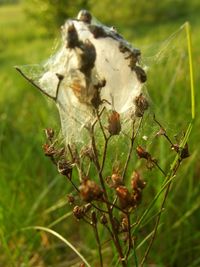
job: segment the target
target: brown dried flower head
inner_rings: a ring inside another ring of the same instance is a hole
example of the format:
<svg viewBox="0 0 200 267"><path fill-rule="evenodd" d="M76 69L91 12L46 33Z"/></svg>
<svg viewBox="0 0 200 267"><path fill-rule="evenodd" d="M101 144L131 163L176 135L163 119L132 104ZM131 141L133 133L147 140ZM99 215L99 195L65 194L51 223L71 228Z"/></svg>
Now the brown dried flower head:
<svg viewBox="0 0 200 267"><path fill-rule="evenodd" d="M56 151L53 145L50 145L46 143L46 144L43 145L43 149L45 156L51 157L55 155L56 153Z"/></svg>
<svg viewBox="0 0 200 267"><path fill-rule="evenodd" d="M114 111L112 111L112 112L108 118L108 130L111 135L118 135L120 133L121 129L120 114L118 112Z"/></svg>
<svg viewBox="0 0 200 267"><path fill-rule="evenodd" d="M146 182L142 179L140 174L136 171L135 171L132 176L131 182L131 186L134 191L136 191L144 189L146 185Z"/></svg>
<svg viewBox="0 0 200 267"><path fill-rule="evenodd" d="M73 210L73 214L78 220L83 218L85 214L84 209L83 208L79 206L75 206Z"/></svg>
<svg viewBox="0 0 200 267"><path fill-rule="evenodd" d="M149 103L145 96L144 96L142 92L140 95L136 97L134 103L135 101L136 111L135 109L135 114L137 117L141 117L143 116L145 111L148 109L149 105Z"/></svg>
<svg viewBox="0 0 200 267"><path fill-rule="evenodd" d="M87 202L91 202L91 201L100 199L102 197L103 193L103 192L97 183L91 180L90 180L86 177L82 182L79 188L80 192L80 194L83 200Z"/></svg>
<svg viewBox="0 0 200 267"><path fill-rule="evenodd" d="M133 206L134 202L133 204L133 198L128 190L125 186L118 186L116 189L117 196L118 196L121 208L129 208L127 207Z"/></svg>
<svg viewBox="0 0 200 267"><path fill-rule="evenodd" d="M143 158L147 160L150 160L151 158L151 156L143 147L139 146L136 148L137 156L138 154L139 158Z"/></svg>

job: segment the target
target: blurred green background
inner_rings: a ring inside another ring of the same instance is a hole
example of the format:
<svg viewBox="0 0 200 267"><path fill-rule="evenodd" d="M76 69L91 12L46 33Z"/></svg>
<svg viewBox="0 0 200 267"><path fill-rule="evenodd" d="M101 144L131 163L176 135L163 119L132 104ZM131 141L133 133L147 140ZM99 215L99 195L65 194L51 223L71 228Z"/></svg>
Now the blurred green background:
<svg viewBox="0 0 200 267"><path fill-rule="evenodd" d="M50 226L66 237L89 257L90 262L95 262L95 242L90 234L85 238L85 228L80 226L74 219L67 215L71 210L66 200L66 195L71 189L67 184L64 178L58 175L55 169L42 152L42 145L44 141L43 128L52 127L59 131L60 127L58 114L55 105L46 99L17 73L13 66L38 63L43 61L52 54L60 36L60 27L68 17L74 17L82 7L89 9L99 21L110 26L114 25L121 34L136 46L140 48L149 63L149 79L147 85L147 89L152 100L152 106L159 115L159 119L164 122L173 135L177 129L184 130L190 119L190 102L189 77L186 37L184 29L170 39L169 36L182 26L185 21L190 21L192 28L192 32L195 84L197 89L196 96L197 112L199 108L200 96L198 90L200 55L200 2L196 0L168 0L158 1L134 0L116 1L104 0L100 1L88 0L43 0L12 1L0 0L0 239L0 266L79 266L77 259L73 253L57 240L44 233L37 233L32 230L20 230L24 227L32 225ZM150 256L149 261L153 266L174 267L195 267L200 266L200 231L199 227L200 217L200 190L199 186L200 156L199 141L200 119L197 113L196 122L189 143L191 155L183 164L171 191L166 211L163 217L163 226L157 238ZM161 156L161 164L165 165L166 151L162 143L155 144ZM151 192L158 187L158 178L155 183L151 181L150 190L146 194L147 201L152 199ZM164 47L164 59L155 61L150 58ZM57 221L61 216L66 216L65 220ZM88 248L84 247L84 242L88 243ZM141 234L145 236L147 231Z"/></svg>

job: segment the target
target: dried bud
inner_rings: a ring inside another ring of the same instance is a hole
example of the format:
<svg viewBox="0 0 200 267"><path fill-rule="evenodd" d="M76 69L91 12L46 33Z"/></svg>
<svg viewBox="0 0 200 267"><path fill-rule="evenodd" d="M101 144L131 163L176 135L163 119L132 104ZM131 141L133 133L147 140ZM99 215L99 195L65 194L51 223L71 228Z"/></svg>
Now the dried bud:
<svg viewBox="0 0 200 267"><path fill-rule="evenodd" d="M186 142L185 146L181 151L181 156L180 154L181 159L184 159L190 156L188 144Z"/></svg>
<svg viewBox="0 0 200 267"><path fill-rule="evenodd" d="M65 78L64 77L62 74L56 73L56 75L59 81L61 81Z"/></svg>
<svg viewBox="0 0 200 267"><path fill-rule="evenodd" d="M74 196L70 194L69 195L68 193L67 198L68 203L72 205L73 203L74 205L75 200Z"/></svg>
<svg viewBox="0 0 200 267"><path fill-rule="evenodd" d="M59 160L57 164L57 168L59 173L65 176L70 177L72 173L72 170L73 166L71 162L67 161L64 159L60 160Z"/></svg>
<svg viewBox="0 0 200 267"><path fill-rule="evenodd" d="M143 148L140 146L139 145L136 149L137 155L138 153L139 158L143 158L148 160L151 159L151 155Z"/></svg>
<svg viewBox="0 0 200 267"><path fill-rule="evenodd" d="M51 128L46 128L45 131L46 138L51 141L52 141L52 140L54 136L54 130Z"/></svg>
<svg viewBox="0 0 200 267"><path fill-rule="evenodd" d="M92 147L88 146L86 146L82 148L80 154L80 156L81 158L88 157L92 162L94 158L94 153Z"/></svg>
<svg viewBox="0 0 200 267"><path fill-rule="evenodd" d="M78 220L83 218L85 213L84 212L83 208L79 206L75 206L73 210L73 214Z"/></svg>
<svg viewBox="0 0 200 267"><path fill-rule="evenodd" d="M135 171L132 176L131 182L131 186L134 191L136 191L144 189L145 185L146 187L146 182L142 180L140 174L136 171Z"/></svg>
<svg viewBox="0 0 200 267"><path fill-rule="evenodd" d="M124 217L121 222L121 227L123 232L128 232L129 227L128 224L128 218L126 217Z"/></svg>
<svg viewBox="0 0 200 267"><path fill-rule="evenodd" d="M100 218L101 225L102 224L104 225L108 223L108 220L105 214L103 214Z"/></svg>
<svg viewBox="0 0 200 267"><path fill-rule="evenodd" d="M89 11L85 10L81 10L78 14L77 19L86 23L90 24L91 22L92 16Z"/></svg>
<svg viewBox="0 0 200 267"><path fill-rule="evenodd" d="M120 204L122 208L126 208L130 206L132 206L132 199L131 195L128 190L125 186L119 186L116 188L116 192L119 199Z"/></svg>
<svg viewBox="0 0 200 267"><path fill-rule="evenodd" d="M145 111L148 109L149 105L148 101L147 100L143 94L141 93L140 95L136 97L134 102L136 107L135 114L138 117L142 117Z"/></svg>
<svg viewBox="0 0 200 267"><path fill-rule="evenodd" d="M97 219L96 212L94 211L92 211L91 216L92 222L93 224L97 224Z"/></svg>
<svg viewBox="0 0 200 267"><path fill-rule="evenodd" d="M113 187L115 188L119 186L124 184L123 181L123 180L122 176L118 173L113 173L111 177L113 183Z"/></svg>
<svg viewBox="0 0 200 267"><path fill-rule="evenodd" d="M45 156L51 157L55 155L56 153L56 151L53 145L45 144L43 145L43 149Z"/></svg>
<svg viewBox="0 0 200 267"><path fill-rule="evenodd" d="M93 181L86 178L85 178L81 184L81 186L79 188L82 199L87 202L91 202L93 200L97 200L101 198L103 193L103 192L99 186L98 184Z"/></svg>
<svg viewBox="0 0 200 267"><path fill-rule="evenodd" d="M81 263L79 267L85 267L85 264L83 263Z"/></svg>
<svg viewBox="0 0 200 267"><path fill-rule="evenodd" d="M112 112L108 119L108 130L111 135L118 135L120 133L121 129L120 114L118 112L114 111L112 111Z"/></svg>

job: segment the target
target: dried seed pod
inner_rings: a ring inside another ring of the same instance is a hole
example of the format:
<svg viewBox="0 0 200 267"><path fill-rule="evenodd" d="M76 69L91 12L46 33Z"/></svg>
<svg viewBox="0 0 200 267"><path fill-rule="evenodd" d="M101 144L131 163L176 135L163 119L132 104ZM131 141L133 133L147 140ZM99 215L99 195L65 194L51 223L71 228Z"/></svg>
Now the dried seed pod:
<svg viewBox="0 0 200 267"><path fill-rule="evenodd" d="M144 189L145 185L146 187L146 182L143 180L142 179L140 174L136 171L134 172L133 173L131 181L131 186L132 190L134 190L135 191Z"/></svg>
<svg viewBox="0 0 200 267"><path fill-rule="evenodd" d="M116 192L119 199L120 205L122 208L126 208L132 206L132 198L130 193L126 187L124 186L119 186L116 188Z"/></svg>
<svg viewBox="0 0 200 267"><path fill-rule="evenodd" d="M46 128L45 131L46 138L50 141L52 141L53 137L54 139L54 134L55 134L53 129L51 128Z"/></svg>
<svg viewBox="0 0 200 267"><path fill-rule="evenodd" d="M92 19L92 16L90 12L86 10L81 10L78 14L77 19L86 23L90 24Z"/></svg>
<svg viewBox="0 0 200 267"><path fill-rule="evenodd" d="M102 224L104 225L108 223L108 220L105 214L103 214L100 218L101 225Z"/></svg>
<svg viewBox="0 0 200 267"><path fill-rule="evenodd" d="M78 47L80 46L79 37L78 39L78 34L75 27L73 23L70 25L69 26L67 30L67 35L66 42L67 40L66 47L69 48L73 48Z"/></svg>
<svg viewBox="0 0 200 267"><path fill-rule="evenodd" d="M119 173L115 172L117 173L113 173L111 177L111 179L113 183L113 187L115 188L119 186L124 184L123 182L123 178L122 177Z"/></svg>
<svg viewBox="0 0 200 267"><path fill-rule="evenodd" d="M69 177L71 177L73 165L72 164L70 161L66 161L65 159L62 159L58 161L57 166L58 172L63 175Z"/></svg>
<svg viewBox="0 0 200 267"><path fill-rule="evenodd" d="M67 198L68 203L72 205L73 203L74 205L75 200L74 196L70 194L69 195L68 193Z"/></svg>
<svg viewBox="0 0 200 267"><path fill-rule="evenodd" d="M145 96L141 93L140 95L135 98L134 102L136 107L135 114L138 117L142 117L145 111L148 109L149 105L149 104Z"/></svg>
<svg viewBox="0 0 200 267"><path fill-rule="evenodd" d="M147 160L151 159L151 155L143 148L140 146L139 145L136 149L137 155L140 157L138 158L143 158Z"/></svg>
<svg viewBox="0 0 200 267"><path fill-rule="evenodd" d="M95 211L92 211L91 216L92 222L93 224L97 224L97 216Z"/></svg>
<svg viewBox="0 0 200 267"><path fill-rule="evenodd" d="M128 218L127 217L123 217L122 221L121 222L121 227L123 232L128 232L129 227L128 222Z"/></svg>
<svg viewBox="0 0 200 267"><path fill-rule="evenodd" d="M108 130L111 135L118 135L120 133L121 129L120 114L118 112L114 111L113 110L111 114L108 118Z"/></svg>
<svg viewBox="0 0 200 267"><path fill-rule="evenodd" d="M88 179L89 178L85 178L82 182L79 188L80 192L80 194L83 200L87 202L91 202L93 200L97 200L101 198L103 194L103 192L99 186L98 184L93 181Z"/></svg>
<svg viewBox="0 0 200 267"><path fill-rule="evenodd" d="M73 210L73 214L78 220L83 218L85 213L84 212L83 208L79 206L75 206Z"/></svg>
<svg viewBox="0 0 200 267"><path fill-rule="evenodd" d="M55 155L57 151L56 150L53 145L45 144L43 145L43 149L45 156L51 157Z"/></svg>

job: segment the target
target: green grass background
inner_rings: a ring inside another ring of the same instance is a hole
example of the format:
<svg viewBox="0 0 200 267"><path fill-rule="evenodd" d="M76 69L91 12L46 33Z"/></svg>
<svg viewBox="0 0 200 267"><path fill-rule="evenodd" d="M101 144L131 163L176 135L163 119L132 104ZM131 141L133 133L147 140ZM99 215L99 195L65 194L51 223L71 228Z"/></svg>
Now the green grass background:
<svg viewBox="0 0 200 267"><path fill-rule="evenodd" d="M58 175L55 169L44 155L41 148L44 141L43 128L52 127L59 131L60 127L58 114L55 105L45 98L34 88L27 83L14 69L14 65L32 64L40 62L47 58L53 52L53 48L59 35L52 37L25 15L22 4L0 6L0 239L0 266L77 266L77 259L71 250L57 240L44 233L38 233L33 230L21 230L25 227L33 225L50 226L64 236L86 255L92 266L97 266L95 262L96 253L95 248L95 241L90 233L86 234L87 228L78 224L70 215L71 208L66 202L66 195L71 189L64 178ZM187 54L186 39L184 29L171 40L168 37L179 28L187 18L191 21L192 31L193 58L196 92L196 108L197 112L195 125L189 143L191 156L184 163L171 190L166 210L163 215L162 226L151 252L149 262L156 266L177 267L200 267L200 226L200 191L199 182L200 162L199 136L200 132L199 103L200 94L198 89L200 56L199 49L200 41L199 14L197 10L186 17L164 22L138 25L134 28L119 26L120 32L142 50L150 65L147 89L152 101L152 108L166 127L171 135L178 134L185 129L190 119L190 104L189 71ZM149 144L159 155L161 165L165 166L169 152L162 141L157 141L153 144ZM160 183L160 179L156 173L152 172L145 197L145 202L150 202L152 197L151 193L156 191ZM156 54L163 46L165 49L163 59L154 62L147 56ZM109 259L110 251L105 247L104 255ZM63 216L67 217L59 223L55 221ZM147 234L148 230L144 228L142 235ZM167 49L165 44L166 40L170 41ZM108 259L108 267L112 265ZM86 241L87 247L83 247Z"/></svg>

